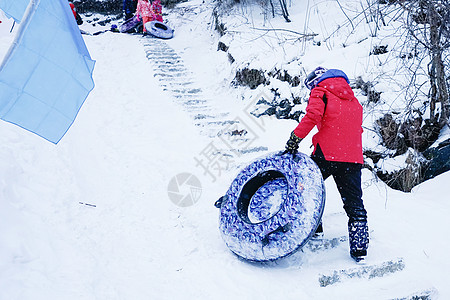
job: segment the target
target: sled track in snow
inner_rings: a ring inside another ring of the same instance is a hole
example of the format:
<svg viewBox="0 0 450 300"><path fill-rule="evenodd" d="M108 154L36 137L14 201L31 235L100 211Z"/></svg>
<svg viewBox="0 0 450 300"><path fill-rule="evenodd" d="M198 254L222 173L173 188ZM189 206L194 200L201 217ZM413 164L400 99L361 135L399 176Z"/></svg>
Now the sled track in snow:
<svg viewBox="0 0 450 300"><path fill-rule="evenodd" d="M241 145L241 147L225 147L217 150L225 156L233 156L263 151L268 149L262 146L248 146L250 137L245 136L245 134L233 134L232 131L239 127L240 120L238 120L228 112L220 111L213 105L211 99L207 99L204 95L202 89L196 85L194 74L188 70L180 56L164 40L146 37L141 39L147 59L151 62L154 70L154 75L159 81L164 91L170 93L177 103L182 106L192 119L195 125L199 127L200 133L211 138L222 138L233 135L234 145Z"/></svg>
<svg viewBox="0 0 450 300"><path fill-rule="evenodd" d="M201 89L196 86L193 75L186 67L181 58L165 41L155 38L144 38L140 40L144 46L147 59L152 63L154 71L154 75L158 80L164 91L169 92L175 100L175 102L181 105L194 121L194 124L199 127L201 133L213 137L220 131L220 125L226 122L227 113L215 113L209 102L204 96Z"/></svg>

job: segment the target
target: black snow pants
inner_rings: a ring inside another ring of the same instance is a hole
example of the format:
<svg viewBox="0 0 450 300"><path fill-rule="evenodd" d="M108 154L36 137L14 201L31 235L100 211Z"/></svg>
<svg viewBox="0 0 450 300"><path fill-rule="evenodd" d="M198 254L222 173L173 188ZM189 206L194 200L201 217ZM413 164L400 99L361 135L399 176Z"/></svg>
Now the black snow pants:
<svg viewBox="0 0 450 300"><path fill-rule="evenodd" d="M344 209L349 219L349 224L353 222L367 222L367 213L364 207L362 198L361 179L361 173L362 165L357 163L326 161L319 145L318 144L315 152L311 157L316 163L320 169L324 180L326 180L329 176L333 176L344 205Z"/></svg>

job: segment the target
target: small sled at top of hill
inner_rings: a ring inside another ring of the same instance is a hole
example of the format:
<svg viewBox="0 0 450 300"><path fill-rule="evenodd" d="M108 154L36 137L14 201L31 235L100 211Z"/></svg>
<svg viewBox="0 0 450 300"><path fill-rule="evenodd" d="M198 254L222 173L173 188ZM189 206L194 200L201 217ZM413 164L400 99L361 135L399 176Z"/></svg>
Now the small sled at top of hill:
<svg viewBox="0 0 450 300"><path fill-rule="evenodd" d="M157 21L153 21L145 23L145 28L149 34L157 38L166 39L170 39L173 37L174 33L174 29L171 28L167 25L161 22Z"/></svg>
<svg viewBox="0 0 450 300"><path fill-rule="evenodd" d="M119 32L124 33L134 33L139 31L139 28L138 28L141 23L141 21L137 16L133 16L133 17L128 19L123 23L119 26Z"/></svg>

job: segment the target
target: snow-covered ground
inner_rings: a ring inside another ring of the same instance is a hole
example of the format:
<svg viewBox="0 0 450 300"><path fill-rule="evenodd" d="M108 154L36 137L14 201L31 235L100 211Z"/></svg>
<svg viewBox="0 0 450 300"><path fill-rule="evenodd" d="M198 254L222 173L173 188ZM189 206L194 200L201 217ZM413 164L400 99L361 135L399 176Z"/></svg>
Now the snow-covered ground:
<svg viewBox="0 0 450 300"><path fill-rule="evenodd" d="M0 121L0 299L234 299L386 299L401 298L427 291L433 299L450 299L448 280L450 240L450 208L448 201L450 173L443 174L418 186L407 194L392 190L366 170L363 174L364 201L369 213L370 245L366 266L402 259L405 266L403 270L381 277L369 278L348 278L327 287L320 287L319 277L341 270L352 270L359 267L349 258L347 241L331 249L315 251L307 249L277 263L260 265L243 262L230 252L222 240L218 228L219 211L212 205L227 189L242 161L221 170L214 180L195 161L215 139L201 134L185 107L179 104L173 95L164 90L155 74L154 64L146 56L143 45L146 41L139 36L107 32L96 36L83 36L93 59L97 61L94 76L96 86L83 106L74 124L57 146L12 124ZM209 2L191 1L184 4L184 17L180 16L180 9L166 17L176 30L174 39L165 42L179 55L216 112L227 112L231 117L240 116L246 105L226 83L231 71L225 53L216 51L218 37L210 31ZM326 183L327 201L323 220L326 239L339 238L346 235L346 220L339 195L330 178ZM247 155L241 159L249 160L265 153L282 149L295 121L266 118L263 131L258 132L257 145L266 145L267 151ZM196 176L201 184L201 194L194 205L183 207L175 205L169 198L169 182L178 174L187 172ZM4 54L12 39L9 33L11 22L0 15L0 54ZM301 150L306 153L311 152L308 139L301 144ZM247 47L242 54L247 55L258 48ZM94 31L87 23L81 28ZM346 67L340 59L336 67ZM318 58L310 52L306 57Z"/></svg>

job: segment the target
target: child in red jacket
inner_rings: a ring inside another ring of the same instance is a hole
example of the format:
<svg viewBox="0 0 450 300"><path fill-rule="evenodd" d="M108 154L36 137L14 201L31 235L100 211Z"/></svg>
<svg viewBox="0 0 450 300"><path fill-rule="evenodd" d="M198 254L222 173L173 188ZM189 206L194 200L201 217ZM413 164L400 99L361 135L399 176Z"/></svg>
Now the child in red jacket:
<svg viewBox="0 0 450 300"><path fill-rule="evenodd" d="M345 210L349 219L348 224L350 248L350 256L357 261L363 260L367 254L368 238L367 213L362 202L361 175L361 170L363 162L362 143L362 108L349 85L349 81L345 73L340 70L318 67L305 79L305 84L311 91L305 115L292 133L286 145L287 152L296 154L300 141L317 125L318 133L313 136L314 151L311 157L320 168L324 180L332 175L342 198ZM322 232L322 224L320 224L317 232Z"/></svg>

